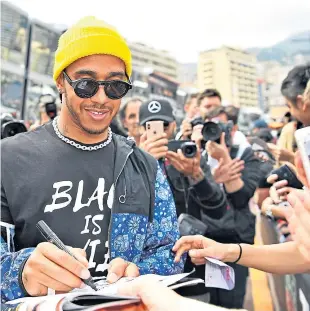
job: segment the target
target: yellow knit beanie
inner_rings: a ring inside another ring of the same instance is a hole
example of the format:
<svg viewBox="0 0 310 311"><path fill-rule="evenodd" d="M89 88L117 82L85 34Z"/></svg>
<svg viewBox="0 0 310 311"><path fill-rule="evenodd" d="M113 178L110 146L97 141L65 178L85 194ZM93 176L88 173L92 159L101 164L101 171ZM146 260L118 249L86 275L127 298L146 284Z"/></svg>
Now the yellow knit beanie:
<svg viewBox="0 0 310 311"><path fill-rule="evenodd" d="M130 76L132 72L131 53L127 44L123 37L118 33L116 29L103 21L99 20L92 16L83 18L65 32L60 38L58 43L58 47L55 53L55 60L53 77L55 81L63 70L75 61L83 57L96 54L106 54L115 56L121 59L125 64L127 76Z"/></svg>

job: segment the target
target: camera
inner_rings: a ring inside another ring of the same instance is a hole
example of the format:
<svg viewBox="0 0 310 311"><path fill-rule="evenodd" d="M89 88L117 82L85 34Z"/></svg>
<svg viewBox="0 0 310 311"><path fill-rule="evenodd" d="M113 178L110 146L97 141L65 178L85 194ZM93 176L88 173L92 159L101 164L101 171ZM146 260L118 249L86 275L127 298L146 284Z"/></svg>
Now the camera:
<svg viewBox="0 0 310 311"><path fill-rule="evenodd" d="M53 120L57 115L57 107L55 103L49 103L45 104L45 107L47 115Z"/></svg>
<svg viewBox="0 0 310 311"><path fill-rule="evenodd" d="M185 157L189 158L193 158L196 156L197 152L197 147L195 143L189 140L172 140L168 142L168 150L170 151L177 152L178 149L182 149L181 150Z"/></svg>
<svg viewBox="0 0 310 311"><path fill-rule="evenodd" d="M27 132L27 129L24 123L20 121L15 120L10 114L4 114L0 116L1 134L1 139L2 139L13 136L20 133Z"/></svg>
<svg viewBox="0 0 310 311"><path fill-rule="evenodd" d="M204 120L200 117L198 117L194 119L190 122L192 127L192 128L198 125L202 125L204 124Z"/></svg>
<svg viewBox="0 0 310 311"><path fill-rule="evenodd" d="M190 158L194 158L196 156L197 152L197 147L195 143L193 142L186 142L181 145L181 150L185 157Z"/></svg>
<svg viewBox="0 0 310 311"><path fill-rule="evenodd" d="M226 124L221 122L216 123L211 121L204 123L202 130L203 141L202 144L205 145L208 141L212 141L217 143L220 144L221 137L222 133L225 133L225 143L227 147L231 147L232 145L231 130L232 132L233 126L234 126L232 121L228 121Z"/></svg>
<svg viewBox="0 0 310 311"><path fill-rule="evenodd" d="M272 171L270 175L276 174L278 177L278 181L283 180L287 180L288 183L288 187L299 189L301 189L303 188L303 184L299 181L295 174L287 165L284 165L279 168Z"/></svg>
<svg viewBox="0 0 310 311"><path fill-rule="evenodd" d="M39 97L39 105L45 107L45 111L46 113L52 121L57 115L57 111L56 98L53 96L49 94L44 94Z"/></svg>

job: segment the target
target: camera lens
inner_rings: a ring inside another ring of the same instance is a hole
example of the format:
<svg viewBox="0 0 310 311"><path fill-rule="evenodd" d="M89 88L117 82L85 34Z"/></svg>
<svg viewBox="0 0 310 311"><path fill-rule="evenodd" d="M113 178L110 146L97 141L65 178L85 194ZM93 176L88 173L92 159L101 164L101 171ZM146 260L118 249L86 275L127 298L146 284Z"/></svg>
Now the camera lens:
<svg viewBox="0 0 310 311"><path fill-rule="evenodd" d="M193 142L186 142L181 145L181 150L185 157L190 158L192 158L196 156L197 152L197 147L195 143Z"/></svg>
<svg viewBox="0 0 310 311"><path fill-rule="evenodd" d="M11 137L15 135L23 132L27 132L27 128L26 127L23 123L16 121L11 121L2 125L1 139L2 138L4 138Z"/></svg>
<svg viewBox="0 0 310 311"><path fill-rule="evenodd" d="M217 124L213 122L206 122L203 127L202 132L203 138L205 142L210 141L219 142L220 140L221 135L222 131L221 127Z"/></svg>

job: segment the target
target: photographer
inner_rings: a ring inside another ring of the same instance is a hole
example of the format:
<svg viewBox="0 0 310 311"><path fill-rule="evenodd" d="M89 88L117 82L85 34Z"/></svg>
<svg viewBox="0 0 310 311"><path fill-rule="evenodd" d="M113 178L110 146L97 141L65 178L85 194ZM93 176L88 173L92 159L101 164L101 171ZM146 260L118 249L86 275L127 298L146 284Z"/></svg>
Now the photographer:
<svg viewBox="0 0 310 311"><path fill-rule="evenodd" d="M189 139L192 133L194 127L199 124L203 124L203 119L207 117L209 112L213 109L217 107L221 106L221 99L222 101L221 94L215 89L206 89L200 94L189 102L184 108L187 113L187 117L183 121L181 125L180 132L176 135L177 139L181 138L182 139ZM196 106L195 109L196 114L194 115L188 113L188 108L193 101Z"/></svg>
<svg viewBox="0 0 310 311"><path fill-rule="evenodd" d="M226 199L220 188L215 182L210 171L209 167L206 163L205 159L201 157L201 154L198 149L194 158L187 158L179 149L177 153L168 150L168 140L174 139L176 124L171 106L169 102L164 100L157 100L159 110L154 113L150 108L150 103L155 101L143 103L140 109L140 124L144 133L141 138L139 147L154 156L160 163L167 177L174 196L178 216L183 213L188 213L200 219L202 214L206 213L212 217L219 218L224 213L227 206ZM147 121L159 121L164 121L164 133L151 138L147 138L145 126Z"/></svg>
<svg viewBox="0 0 310 311"><path fill-rule="evenodd" d="M247 142L237 146L233 145L234 136L237 130L236 124L231 120L237 120L238 115L228 114L224 107L219 107L209 112L208 118L211 122L195 127L193 133L192 138L198 142L202 140L202 147L204 144L208 157L208 162L213 170L215 176L222 177L221 181L223 185L223 192L227 197L231 207L220 220L211 219L205 216L202 220L213 230L208 232L208 237L222 243L244 243L253 244L255 233L255 217L251 212L249 208L249 201L253 196L258 184L261 174L260 169L261 163L255 155L251 147ZM211 303L224 307L231 308L242 308L246 289L246 284L248 273L248 268L231 263L229 264L235 269L236 279L235 288L231 291L217 289L211 290ZM223 171L228 172L227 175L223 176ZM233 176L228 173L233 171Z"/></svg>
<svg viewBox="0 0 310 311"><path fill-rule="evenodd" d="M33 130L37 128L37 127L47 123L51 120L52 120L57 116L58 112L58 108L56 102L56 98L53 96L49 94L44 94L39 97L38 104L38 119L35 123L31 125L30 130Z"/></svg>
<svg viewBox="0 0 310 311"><path fill-rule="evenodd" d="M225 194L221 189L212 176L210 169L198 148L195 156L191 158L186 157L180 150L173 152L168 150L168 140L171 140L174 136L176 126L172 108L169 102L162 100L156 101L156 106L161 108L154 113L152 109L154 101L148 102L141 105L140 112L140 123L142 126L142 132L145 131L141 138L139 147L154 156L159 162L166 175L175 200L177 214L179 217L180 231L181 235L196 234L207 234L208 227L204 221L205 216L212 219L220 219L226 212L228 204ZM151 138L147 137L146 128L146 122L159 120L164 122L164 134L155 136ZM199 300L206 301L206 288L202 286L191 288L187 288L182 295L194 297ZM204 273L203 269L199 269L196 276L204 278ZM189 261L185 271L192 270L192 266Z"/></svg>

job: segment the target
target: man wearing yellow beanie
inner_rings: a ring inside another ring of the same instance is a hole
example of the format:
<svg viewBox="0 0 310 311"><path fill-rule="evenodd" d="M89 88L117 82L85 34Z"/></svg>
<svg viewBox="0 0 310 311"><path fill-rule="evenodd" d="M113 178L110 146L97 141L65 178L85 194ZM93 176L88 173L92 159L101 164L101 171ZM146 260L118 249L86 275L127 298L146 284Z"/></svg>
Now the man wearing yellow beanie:
<svg viewBox="0 0 310 311"><path fill-rule="evenodd" d="M84 286L83 280L91 276L96 279L107 277L108 282L116 282L120 277L151 273L166 275L182 272L183 264L176 264L171 250L179 235L174 201L168 184L156 160L136 147L134 142L113 134L109 127L119 108L121 99L132 86L129 78L131 74L131 54L126 42L113 27L93 17L85 17L66 31L61 37L55 56L54 78L62 100L61 116L33 131L2 140L1 226L2 248L1 269L3 278L1 292L2 302L28 295L33 296L46 295L48 288L64 292ZM39 220L44 220L65 244L71 246L79 260L74 259L50 243L44 243L35 227Z"/></svg>

